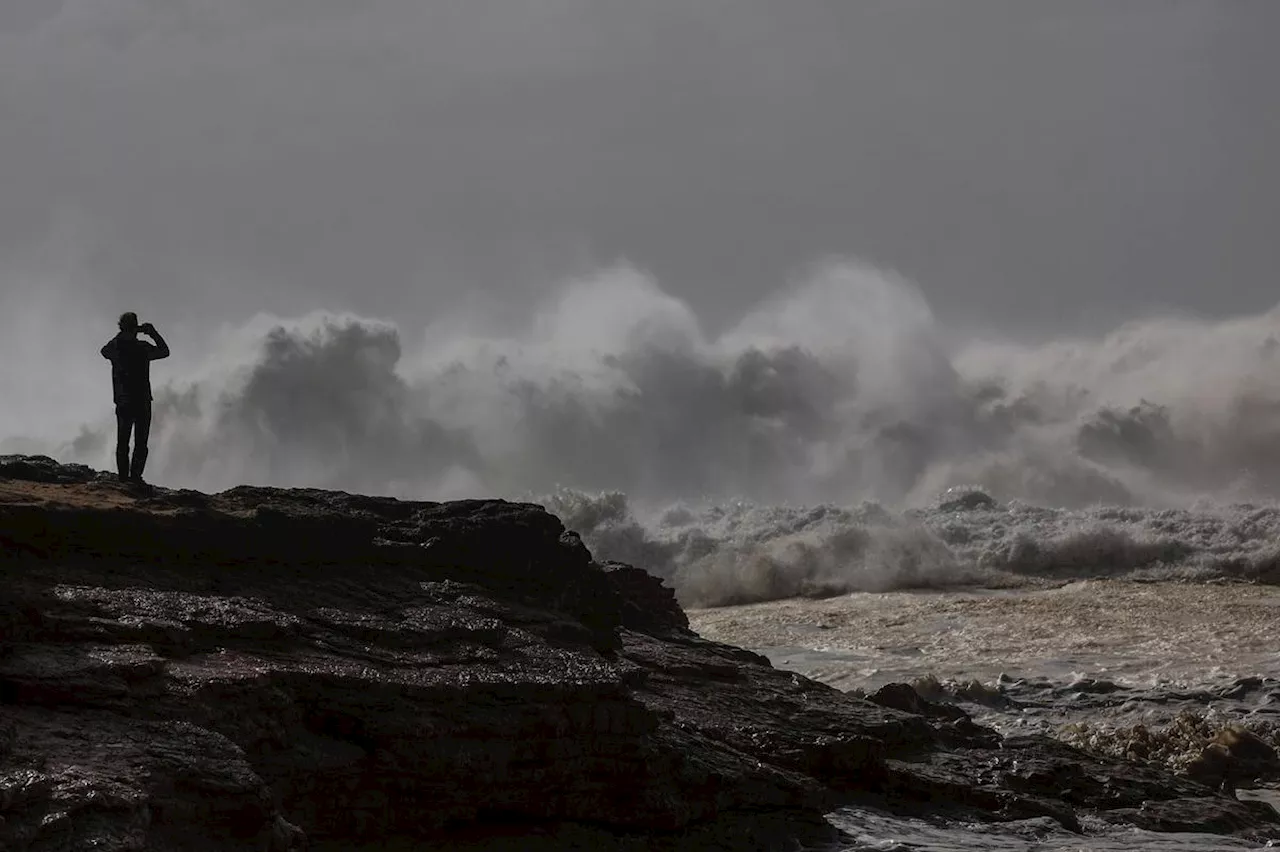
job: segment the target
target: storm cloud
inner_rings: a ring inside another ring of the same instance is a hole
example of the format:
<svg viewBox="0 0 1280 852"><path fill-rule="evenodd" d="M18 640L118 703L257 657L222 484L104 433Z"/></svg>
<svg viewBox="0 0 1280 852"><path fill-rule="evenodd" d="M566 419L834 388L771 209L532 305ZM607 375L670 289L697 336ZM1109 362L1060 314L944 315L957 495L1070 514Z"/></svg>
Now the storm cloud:
<svg viewBox="0 0 1280 852"><path fill-rule="evenodd" d="M1154 309L1226 314L1268 308L1280 249L1269 227L1280 215L1280 118L1271 89L1280 67L1270 43L1280 12L1270 0L1025 3L1010 0L774 3L761 0L477 0L466 2L287 0L13 0L0 6L0 274L7 312L32 271L31 253L56 237L82 268L67 293L108 314L137 304L169 324L197 315L237 320L261 310L297 314L316 307L423 321L448 307L479 302L517 315L560 279L624 261L650 272L710 323L726 324L804 265L829 254L853 255L916 280L943 318L1042 332L1093 327Z"/></svg>

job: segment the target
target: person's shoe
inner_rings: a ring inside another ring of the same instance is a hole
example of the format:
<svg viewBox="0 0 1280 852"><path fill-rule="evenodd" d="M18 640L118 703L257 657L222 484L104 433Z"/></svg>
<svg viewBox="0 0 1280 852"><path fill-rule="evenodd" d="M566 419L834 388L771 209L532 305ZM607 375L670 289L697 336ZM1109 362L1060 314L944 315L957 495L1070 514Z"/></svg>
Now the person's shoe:
<svg viewBox="0 0 1280 852"><path fill-rule="evenodd" d="M144 448L142 449L135 449L131 465L129 469L130 479L140 483L142 478L148 456L148 450Z"/></svg>

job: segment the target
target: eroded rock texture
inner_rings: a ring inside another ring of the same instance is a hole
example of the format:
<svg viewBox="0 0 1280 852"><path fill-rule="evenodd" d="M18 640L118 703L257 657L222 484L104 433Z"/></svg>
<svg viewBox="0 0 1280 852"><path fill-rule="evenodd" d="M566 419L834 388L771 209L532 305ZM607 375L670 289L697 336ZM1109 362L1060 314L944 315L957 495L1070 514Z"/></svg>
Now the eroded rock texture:
<svg viewBox="0 0 1280 852"><path fill-rule="evenodd" d="M411 848L421 840L440 848L748 849L832 838L820 815L852 799L1001 820L1048 814L1071 828L1083 810L1144 827L1183 829L1202 811L1211 829L1267 836L1276 814L1163 773L1102 761L1042 740L1011 742L899 689L862 700L778 669L756 654L700 639L660 582L627 565L596 564L578 539L538 506L495 501L415 503L321 491L239 488L214 496L182 491L140 492L85 469L40 458L0 458L0 848L15 850L258 850Z"/></svg>

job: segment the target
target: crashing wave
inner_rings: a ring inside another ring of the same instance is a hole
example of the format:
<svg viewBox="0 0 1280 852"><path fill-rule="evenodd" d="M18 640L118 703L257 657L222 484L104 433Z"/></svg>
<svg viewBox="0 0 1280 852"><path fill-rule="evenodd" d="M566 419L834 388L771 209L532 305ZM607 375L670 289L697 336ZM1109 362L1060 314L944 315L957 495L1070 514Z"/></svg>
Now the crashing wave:
<svg viewBox="0 0 1280 852"><path fill-rule="evenodd" d="M850 592L1103 578L1127 578L1280 582L1280 508L1244 504L1199 510L1120 507L1046 509L1015 502L999 504L950 492L929 509L894 512L869 501L855 506L760 506L744 502L693 509L683 505L650 515L637 515L620 492L593 496L565 489L541 501L581 535L597 557L632 562L669 581L686 607L721 606L800 596L828 596Z"/></svg>
<svg viewBox="0 0 1280 852"><path fill-rule="evenodd" d="M960 338L936 321L919 290L897 277L853 262L827 264L721 333L709 334L688 306L633 269L613 269L567 284L520 329L498 333L478 321L443 318L419 340L391 322L319 312L292 319L260 317L213 340L202 360L192 351L156 372L173 377L158 390L150 472L157 481L215 490L246 482L343 488L419 497L545 493L560 484L592 492L618 490L647 505L689 500L854 504L862 500L919 507L954 485L973 485L997 500L1074 508L1096 504L1186 506L1203 497L1225 502L1280 497L1280 312L1215 323L1151 318L1098 338L1061 339L1034 345ZM109 405L77 437L24 439L0 418L0 444L95 464L109 461L112 432ZM79 374L46 385L90 386ZM57 422L76 404L60 394ZM42 381L37 363L22 380ZM28 405L16 425L38 416Z"/></svg>
<svg viewBox="0 0 1280 852"><path fill-rule="evenodd" d="M415 344L393 323L321 312L291 319L260 317L217 338L201 364L191 358L157 389L150 469L154 481L216 491L243 483L334 488L417 498L547 495L603 556L637 563L671 580L688 603L707 604L968 582L981 576L1070 577L1149 572L1268 580L1277 573L1275 509L1244 502L1271 503L1280 492L1280 311L1218 323L1148 318L1096 339L1061 339L1036 345L957 337L937 323L921 293L908 282L854 262L825 265L720 334L709 334L689 307L636 270L614 269L568 284L520 329L498 334L473 322L442 320ZM114 427L106 405L75 437L22 439L0 421L0 451L47 452L68 460L109 467Z"/></svg>

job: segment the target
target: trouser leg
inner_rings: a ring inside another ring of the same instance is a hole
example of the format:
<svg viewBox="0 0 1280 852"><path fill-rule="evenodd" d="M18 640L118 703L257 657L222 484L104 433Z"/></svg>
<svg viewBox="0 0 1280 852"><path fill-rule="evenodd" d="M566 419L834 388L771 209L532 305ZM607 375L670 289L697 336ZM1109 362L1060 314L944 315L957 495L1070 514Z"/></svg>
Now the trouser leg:
<svg viewBox="0 0 1280 852"><path fill-rule="evenodd" d="M130 473L129 454L129 439L133 426L131 414L128 408L117 404L116 409L117 431L116 458L118 476L122 480L127 479Z"/></svg>
<svg viewBox="0 0 1280 852"><path fill-rule="evenodd" d="M149 402L145 402L138 405L134 413L134 446L132 462L130 470L130 479L141 480L149 452L148 444L151 421L151 406Z"/></svg>

